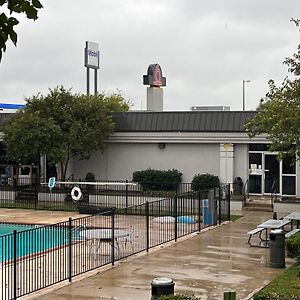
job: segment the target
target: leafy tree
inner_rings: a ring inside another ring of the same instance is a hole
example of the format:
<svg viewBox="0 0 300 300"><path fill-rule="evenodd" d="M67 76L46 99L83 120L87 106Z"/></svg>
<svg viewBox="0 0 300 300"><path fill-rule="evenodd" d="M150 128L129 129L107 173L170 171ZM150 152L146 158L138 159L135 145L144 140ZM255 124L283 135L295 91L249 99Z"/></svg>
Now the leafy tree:
<svg viewBox="0 0 300 300"><path fill-rule="evenodd" d="M246 123L246 129L250 138L260 134L267 134L267 137L272 143L269 148L272 151L279 151L279 158L281 159L287 156L294 158L295 156L298 161L300 157L300 89L300 45L299 45L295 54L291 57L284 60L284 64L288 66L288 71L292 76L292 78L286 77L280 86L276 86L273 80L269 80L269 91L261 101L258 110L258 114L252 119ZM299 27L299 20L291 20Z"/></svg>
<svg viewBox="0 0 300 300"><path fill-rule="evenodd" d="M20 163L26 163L34 160L42 154L46 154L48 163L60 164L61 178L65 179L68 165L71 158L77 156L87 159L91 153L97 150L105 148L105 141L113 131L114 125L111 118L112 109L115 111L121 111L128 110L128 104L120 93L111 94L107 96L102 93L88 96L80 94L73 94L71 90L67 90L63 87L58 87L50 91L46 96L39 94L27 99L27 103L26 108L15 113L6 123L3 130L4 136L3 141L6 147L8 158Z"/></svg>
<svg viewBox="0 0 300 300"><path fill-rule="evenodd" d="M43 7L39 0L0 0L0 6L3 7L6 5L10 13L10 15L15 14L26 14L26 18L35 20L38 18L37 14L39 9ZM17 43L17 34L15 31L14 27L20 23L15 17L7 16L4 12L0 14L0 63L2 58L2 53L6 51L6 44L9 38L15 46Z"/></svg>

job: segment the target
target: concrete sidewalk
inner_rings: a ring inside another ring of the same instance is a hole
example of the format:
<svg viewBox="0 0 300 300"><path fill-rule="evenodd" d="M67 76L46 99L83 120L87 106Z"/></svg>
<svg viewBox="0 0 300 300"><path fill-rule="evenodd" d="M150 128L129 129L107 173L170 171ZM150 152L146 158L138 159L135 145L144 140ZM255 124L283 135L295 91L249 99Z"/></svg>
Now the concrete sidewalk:
<svg viewBox="0 0 300 300"><path fill-rule="evenodd" d="M171 242L168 246L137 255L104 270L100 268L95 275L72 283L55 290L55 287L27 297L27 299L59 300L74 299L107 299L134 300L143 299L147 300L151 298L151 280L156 277L168 277L173 279L175 283L175 293L196 295L201 299L223 299L223 291L237 291L237 299L250 299L251 295L269 282L284 269L273 269L268 266L269 254L269 249L261 248L249 248L246 232L256 227L256 225L272 217L272 213L264 212L244 212L244 216L237 221L222 225L185 239L181 239L177 243ZM291 260L286 259L287 266L291 264Z"/></svg>

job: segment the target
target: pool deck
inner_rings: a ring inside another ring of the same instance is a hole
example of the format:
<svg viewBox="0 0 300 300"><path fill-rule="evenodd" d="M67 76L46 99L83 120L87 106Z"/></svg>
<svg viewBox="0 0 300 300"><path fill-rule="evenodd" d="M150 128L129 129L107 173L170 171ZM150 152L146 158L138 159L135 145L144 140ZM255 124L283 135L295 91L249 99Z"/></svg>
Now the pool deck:
<svg viewBox="0 0 300 300"><path fill-rule="evenodd" d="M85 215L74 212L57 211L37 210L37 211L30 209L6 209L0 208L0 222L18 223L31 224L52 224L67 221L69 217L73 218L77 218L85 216Z"/></svg>
<svg viewBox="0 0 300 300"><path fill-rule="evenodd" d="M198 295L202 300L223 299L223 291L237 291L237 299L251 299L251 295L269 282L284 269L269 268L269 249L263 248L252 248L248 246L246 232L256 227L256 225L272 217L272 213L266 212L257 212L245 211L242 218L236 221L221 225L181 239L176 244L174 241L152 250L148 253L142 253L116 263L114 267L107 266L74 278L72 283L64 282L24 297L22 299L54 300L85 299L118 299L122 300L151 299L151 281L156 277L169 277L175 281L175 293ZM74 218L84 216L74 213L25 210L10 210L0 209L0 218L2 222L41 223L53 223L66 220L70 217ZM287 266L291 265L292 260L286 259Z"/></svg>

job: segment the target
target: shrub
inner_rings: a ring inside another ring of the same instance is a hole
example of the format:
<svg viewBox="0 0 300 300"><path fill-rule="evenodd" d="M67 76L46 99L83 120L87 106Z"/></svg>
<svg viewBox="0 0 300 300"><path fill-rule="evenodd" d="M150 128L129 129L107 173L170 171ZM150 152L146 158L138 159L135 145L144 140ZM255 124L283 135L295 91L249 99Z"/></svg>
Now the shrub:
<svg viewBox="0 0 300 300"><path fill-rule="evenodd" d="M192 184L192 190L195 191L200 191L212 189L212 188L219 187L220 183L218 176L216 176L209 174L198 174L193 177Z"/></svg>
<svg viewBox="0 0 300 300"><path fill-rule="evenodd" d="M299 257L300 255L300 233L297 233L295 234L286 240L286 245L287 255L292 258Z"/></svg>
<svg viewBox="0 0 300 300"><path fill-rule="evenodd" d="M95 175L93 173L89 172L88 172L85 177L85 181L86 181L90 182L95 181Z"/></svg>
<svg viewBox="0 0 300 300"><path fill-rule="evenodd" d="M85 177L85 181L88 182L94 182L95 180L95 175L93 173L89 172L88 172ZM85 188L87 193L92 193L96 190L96 186L94 185L86 185Z"/></svg>
<svg viewBox="0 0 300 300"><path fill-rule="evenodd" d="M140 183L144 191L145 190L163 191L170 190L176 190L181 182L182 180L182 173L174 169L166 171L162 170L146 169L148 170L135 171L133 174L133 181Z"/></svg>

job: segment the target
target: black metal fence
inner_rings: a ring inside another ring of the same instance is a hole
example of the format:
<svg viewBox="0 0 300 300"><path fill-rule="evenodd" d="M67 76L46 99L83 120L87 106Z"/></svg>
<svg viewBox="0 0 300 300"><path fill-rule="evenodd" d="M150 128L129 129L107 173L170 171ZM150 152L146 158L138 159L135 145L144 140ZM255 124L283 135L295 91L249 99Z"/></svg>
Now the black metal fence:
<svg viewBox="0 0 300 300"><path fill-rule="evenodd" d="M229 186L224 186L209 191L189 192L154 201L148 201L139 204L121 208L114 208L103 213L75 219L69 219L68 221L46 226L33 226L27 230L15 228L12 234L8 234L0 237L2 299L14 299L60 282L66 280L72 281L73 277L102 266L112 264L121 259L143 251L147 251L151 248L179 238L188 234L201 231L202 228L220 223L225 220L230 220L230 203Z"/></svg>
<svg viewBox="0 0 300 300"><path fill-rule="evenodd" d="M37 178L19 178L15 180L3 181L0 184L0 207L5 208L14 208L58 210L62 210L73 211L78 210L78 205L72 201L70 193L75 184L57 184L51 191L48 187L47 181ZM148 181L147 185L150 189L144 189L142 185L126 181L102 181L98 180L94 181L102 184L94 185L79 184L84 198L80 202L81 207L85 205L103 207L115 207L120 208L169 197L191 191L191 183L182 183L178 184L175 190L154 190L150 187L155 185Z"/></svg>

